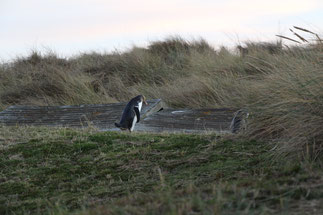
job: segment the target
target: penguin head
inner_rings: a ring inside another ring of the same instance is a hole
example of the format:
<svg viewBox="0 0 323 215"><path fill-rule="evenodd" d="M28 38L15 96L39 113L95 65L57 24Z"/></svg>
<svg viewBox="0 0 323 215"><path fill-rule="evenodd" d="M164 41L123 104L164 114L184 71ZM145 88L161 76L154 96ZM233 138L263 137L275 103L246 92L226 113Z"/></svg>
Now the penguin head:
<svg viewBox="0 0 323 215"><path fill-rule="evenodd" d="M142 95L141 97L141 101L146 105L148 105L148 102L147 104L145 96Z"/></svg>

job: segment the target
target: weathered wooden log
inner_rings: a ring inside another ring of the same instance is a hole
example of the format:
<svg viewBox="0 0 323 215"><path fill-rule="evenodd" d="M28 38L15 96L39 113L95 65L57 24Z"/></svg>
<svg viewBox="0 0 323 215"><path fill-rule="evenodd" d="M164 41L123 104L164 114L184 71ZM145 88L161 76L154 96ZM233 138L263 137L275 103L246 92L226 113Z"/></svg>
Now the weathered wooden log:
<svg viewBox="0 0 323 215"><path fill-rule="evenodd" d="M72 127L85 127L92 125L101 129L105 129L114 128L114 122L119 120L126 103L117 103L113 104L80 105L64 106L12 106L1 112L0 113L0 124L9 125L51 126ZM142 110L142 119L160 109L166 107L160 99L148 100L148 106L144 106Z"/></svg>
<svg viewBox="0 0 323 215"><path fill-rule="evenodd" d="M223 108L221 109L166 109L151 115L145 118L142 123L139 123L136 128L136 131L158 132L177 133L206 133L210 132L225 133L231 132L230 129L230 125L233 115L235 111L231 109Z"/></svg>
<svg viewBox="0 0 323 215"><path fill-rule="evenodd" d="M7 126L18 126L22 125L35 126L77 127L85 127L92 126L104 131L120 131L113 124L119 120L126 103L116 103L114 104L80 105L66 106L12 106L0 113L0 124ZM164 103L160 99L148 100L148 106L143 106L141 114L141 121L135 126L135 131L146 132L190 133L216 132L220 133L225 132L230 132L230 126L235 110L225 108L219 109L167 109Z"/></svg>

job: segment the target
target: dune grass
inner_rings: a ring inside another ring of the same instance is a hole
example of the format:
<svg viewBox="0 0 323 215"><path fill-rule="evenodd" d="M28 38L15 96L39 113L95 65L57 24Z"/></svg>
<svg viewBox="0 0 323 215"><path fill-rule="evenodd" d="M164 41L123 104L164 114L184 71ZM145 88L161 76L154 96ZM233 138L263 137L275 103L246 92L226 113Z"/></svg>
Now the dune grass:
<svg viewBox="0 0 323 215"><path fill-rule="evenodd" d="M205 40L187 41L179 37L174 37L161 41L152 42L147 48L134 47L124 53L116 52L103 54L93 53L87 53L68 59L59 58L53 53L42 55L36 52L31 53L29 57L16 59L11 63L4 63L0 65L0 109L16 104L41 105L60 105L88 103L106 103L122 101L126 101L139 94L144 94L148 98L161 98L171 107L203 108L208 107L248 108L250 115L247 136L269 142L281 143L281 147L286 153L299 156L303 152L314 159L321 153L323 137L322 125L323 121L323 47L321 41L305 46L291 46L283 49L281 43L264 44L252 42L245 43L247 52L241 55L233 52L224 47L218 50L211 47Z"/></svg>
<svg viewBox="0 0 323 215"><path fill-rule="evenodd" d="M320 213L322 209L320 202L323 196L321 180L323 175L321 163L291 162L283 157L272 159L274 149L271 145L258 141L236 140L210 135L129 134L116 132L98 132L91 130L56 129L24 127L16 128L1 127L0 131L0 214L117 214L270 214L280 212L288 214Z"/></svg>

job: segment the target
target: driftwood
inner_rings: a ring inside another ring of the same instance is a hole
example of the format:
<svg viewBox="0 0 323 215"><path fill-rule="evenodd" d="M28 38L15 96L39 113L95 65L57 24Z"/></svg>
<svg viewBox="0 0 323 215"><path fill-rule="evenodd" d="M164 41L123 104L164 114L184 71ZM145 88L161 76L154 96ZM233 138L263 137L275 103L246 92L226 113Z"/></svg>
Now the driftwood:
<svg viewBox="0 0 323 215"><path fill-rule="evenodd" d="M160 111L145 118L141 124L140 122L136 128L137 131L158 132L183 133L195 133L214 132L221 133L226 132L230 132L230 124L232 120L234 114L234 110L223 108L221 109L167 109Z"/></svg>
<svg viewBox="0 0 323 215"><path fill-rule="evenodd" d="M12 106L0 113L0 124L7 126L18 126L22 125L35 126L74 127L85 127L92 126L103 131L120 131L114 126L114 122L119 120L126 103L116 103L114 104L80 105L66 106ZM167 109L164 103L160 99L148 100L148 106L143 106L141 114L142 118L140 122L136 124L135 131L151 132L190 133L213 132L230 132L230 124L234 114L234 110L224 108L220 109Z"/></svg>

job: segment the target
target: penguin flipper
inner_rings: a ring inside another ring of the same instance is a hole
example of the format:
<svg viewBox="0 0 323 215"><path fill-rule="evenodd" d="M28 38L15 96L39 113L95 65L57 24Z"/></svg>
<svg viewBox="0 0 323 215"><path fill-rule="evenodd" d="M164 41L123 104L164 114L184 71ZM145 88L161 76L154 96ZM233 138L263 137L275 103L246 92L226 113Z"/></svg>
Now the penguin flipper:
<svg viewBox="0 0 323 215"><path fill-rule="evenodd" d="M137 124L140 120L140 115L139 108L138 107L134 107L134 110L136 114L137 118Z"/></svg>

